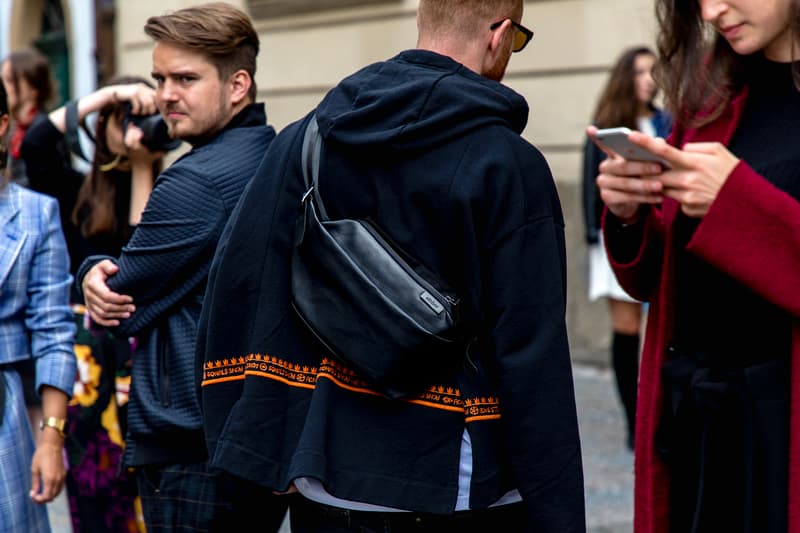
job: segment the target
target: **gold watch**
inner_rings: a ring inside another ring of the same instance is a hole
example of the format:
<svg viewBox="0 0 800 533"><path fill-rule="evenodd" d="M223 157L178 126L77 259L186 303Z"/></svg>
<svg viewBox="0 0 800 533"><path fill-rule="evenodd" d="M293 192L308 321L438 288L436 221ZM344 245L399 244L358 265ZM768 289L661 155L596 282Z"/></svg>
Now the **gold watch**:
<svg viewBox="0 0 800 533"><path fill-rule="evenodd" d="M39 426L40 430L44 430L45 427L49 427L57 430L57 431L61 437L65 437L66 435L65 431L66 421L65 419L53 417L48 417L48 418L41 420Z"/></svg>

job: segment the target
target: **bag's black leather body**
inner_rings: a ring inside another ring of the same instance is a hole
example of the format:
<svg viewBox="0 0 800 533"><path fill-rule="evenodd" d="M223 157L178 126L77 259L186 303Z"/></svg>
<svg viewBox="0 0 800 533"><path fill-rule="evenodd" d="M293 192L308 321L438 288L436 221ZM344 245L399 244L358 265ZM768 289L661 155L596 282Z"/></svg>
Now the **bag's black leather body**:
<svg viewBox="0 0 800 533"><path fill-rule="evenodd" d="M422 275L423 266L410 264L404 257L405 253L392 246L369 221L351 219L327 220L315 187L318 168L319 141L316 123L313 119L304 144L304 171L310 187L303 199L303 212L298 221L292 265L293 306L306 325L335 356L357 371L385 395L395 398L415 393L460 365L465 353L465 340L459 321L459 301L429 275Z"/></svg>

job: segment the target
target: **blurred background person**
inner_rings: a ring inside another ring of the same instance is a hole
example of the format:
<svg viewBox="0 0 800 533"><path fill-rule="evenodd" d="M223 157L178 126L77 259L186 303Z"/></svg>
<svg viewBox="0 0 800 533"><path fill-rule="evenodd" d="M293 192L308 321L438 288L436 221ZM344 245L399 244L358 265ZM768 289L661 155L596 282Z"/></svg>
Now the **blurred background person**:
<svg viewBox="0 0 800 533"><path fill-rule="evenodd" d="M620 286L609 263L600 230L603 205L596 182L598 167L605 155L588 136L584 148L582 196L585 226L585 237L589 250L589 273L588 296L591 302L605 297L608 303L612 327L611 360L618 392L624 411L627 428L627 446L633 451L635 427L640 335L645 306L627 294ZM640 46L624 50L615 63L594 111L593 124L600 128L627 127L653 136L666 137L671 127L670 116L654 104L658 90L651 73L657 56L650 48Z"/></svg>
<svg viewBox="0 0 800 533"><path fill-rule="evenodd" d="M136 227L153 186L154 179L162 170L164 151L177 146L174 141L155 147L163 150L151 150L141 143L154 144L136 124L137 117L149 117L157 113L154 88L141 77L118 77L110 80L109 85L49 113L46 120L37 121L26 134L21 151L31 176L42 180L75 173L75 168L63 166L57 150L65 141L72 150L80 150L76 145L78 127L89 128L86 118L96 112L97 118L90 136L95 142L90 171L83 182L71 214L71 222L79 230L82 241L82 258L94 254L118 255ZM144 531L143 523L138 512L136 481L119 467L123 452L133 339L117 339L103 328L91 325L81 301L75 300L73 307L78 328L75 349L79 372L68 413L69 429L66 444L69 466L67 486L73 531L80 532Z"/></svg>
<svg viewBox="0 0 800 533"><path fill-rule="evenodd" d="M49 105L54 98L55 86L49 61L43 54L34 48L26 48L12 52L3 60L0 72L8 97L12 121L12 130L9 144L10 152L9 169L11 181L58 199L62 226L71 260L71 273L74 274L76 260L80 255L81 246L78 232L71 220L71 213L76 201L78 192L83 180L83 174L76 172L62 172L58 174L45 174L41 172L30 172L22 155L22 145L28 131L39 121L46 119ZM62 142L50 154L56 159L49 164L56 164L65 169L72 168L70 155L66 144Z"/></svg>
<svg viewBox="0 0 800 533"><path fill-rule="evenodd" d="M12 121L10 143L10 159L8 165L12 181L25 186L30 186L23 159L19 156L24 136L37 117L46 115L49 104L54 94L54 83L48 58L34 48L26 48L9 53L0 66L0 75L7 94L9 108Z"/></svg>
<svg viewBox="0 0 800 533"><path fill-rule="evenodd" d="M72 345L75 331L68 303L72 279L68 270L68 256L59 223L58 205L55 200L4 180L0 186L0 266L2 289L0 304L0 459L0 532L46 533L50 531L46 503L52 501L62 490L66 474L63 452L67 405L72 389L76 368ZM43 412L37 444L26 412L22 381L15 363L23 359L34 359L36 386ZM6 157L6 138L9 116L4 87L0 85L0 170L4 168Z"/></svg>

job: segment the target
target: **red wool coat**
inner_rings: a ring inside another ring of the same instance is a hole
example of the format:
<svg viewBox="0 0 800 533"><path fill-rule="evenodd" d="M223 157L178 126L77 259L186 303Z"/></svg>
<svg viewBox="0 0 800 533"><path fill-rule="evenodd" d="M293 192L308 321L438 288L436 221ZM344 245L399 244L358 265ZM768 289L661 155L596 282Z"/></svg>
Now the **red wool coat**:
<svg viewBox="0 0 800 533"><path fill-rule="evenodd" d="M793 317L792 338L788 515L789 533L800 533L800 202L768 182L743 161L736 166L698 227L686 249L734 278ZM654 448L655 433L661 411L663 395L660 373L667 345L672 338L674 319L674 266L676 251L674 224L680 206L675 200L665 199L660 209L652 209L645 223L644 236L634 260L625 264L615 261L615 247L621 243L621 237L611 235L610 224L603 223L611 263L621 284L632 296L650 303L639 381L638 408L635 441L635 496L634 531L638 533L667 533L669 529L669 480L667 470ZM738 125L747 95L745 89L719 119L701 128L673 134L670 141L681 146L688 142L717 141L727 145Z"/></svg>

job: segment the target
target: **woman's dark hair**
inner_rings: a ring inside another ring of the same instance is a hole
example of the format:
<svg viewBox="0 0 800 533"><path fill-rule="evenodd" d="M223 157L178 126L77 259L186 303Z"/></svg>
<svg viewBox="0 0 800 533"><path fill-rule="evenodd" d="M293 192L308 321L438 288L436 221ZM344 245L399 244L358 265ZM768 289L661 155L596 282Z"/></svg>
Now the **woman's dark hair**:
<svg viewBox="0 0 800 533"><path fill-rule="evenodd" d="M120 174L130 175L130 167L127 157L115 153L109 148L106 134L109 120L114 117L118 124L122 124L124 113L124 103L118 102L104 106L98 113L97 122L94 133L95 149L90 172L79 190L77 200L71 215L72 222L78 226L83 236L88 237L100 234L117 232L127 221L117 221L115 210L115 200L119 180L125 178ZM132 76L117 76L108 81L107 85L143 83L152 88L152 84L143 78ZM157 176L162 171L162 159L157 159L153 164L153 176Z"/></svg>
<svg viewBox="0 0 800 533"><path fill-rule="evenodd" d="M6 57L11 69L12 82L16 91L19 91L20 79L24 79L36 92L36 105L39 110L45 110L48 104L55 94L55 82L52 78L49 59L35 48L27 48L12 52Z"/></svg>
<svg viewBox="0 0 800 533"><path fill-rule="evenodd" d="M609 78L597 104L593 117L594 124L600 128L623 126L633 129L638 129L637 120L639 114L640 104L636 96L635 79L635 62L637 57L644 55L655 57L655 53L650 48L642 46L627 49L620 55L611 71Z"/></svg>
<svg viewBox="0 0 800 533"><path fill-rule="evenodd" d="M666 106L673 112L677 127L696 127L713 121L723 112L732 99L741 89L744 83L745 57L737 54L723 37L712 31L708 24L703 21L699 3L695 0L656 0L656 14L660 30L657 42L659 56L653 75L664 92ZM800 10L796 0L791 3L791 29L793 37L800 35ZM796 86L800 78L795 65L794 76Z"/></svg>

